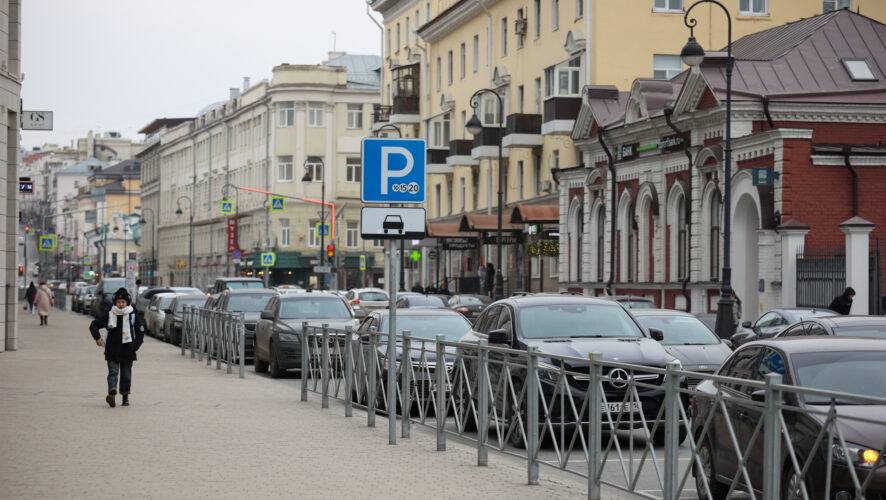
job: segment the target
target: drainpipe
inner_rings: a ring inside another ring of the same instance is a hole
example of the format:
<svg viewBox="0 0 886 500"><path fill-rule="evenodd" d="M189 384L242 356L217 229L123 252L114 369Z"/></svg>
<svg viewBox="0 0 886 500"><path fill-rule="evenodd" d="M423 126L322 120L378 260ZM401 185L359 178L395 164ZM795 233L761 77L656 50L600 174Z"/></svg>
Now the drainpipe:
<svg viewBox="0 0 886 500"><path fill-rule="evenodd" d="M595 0L579 0L585 3L584 7L585 27L585 85L590 85L593 83L592 58L592 22L591 17L595 4Z"/></svg>
<svg viewBox="0 0 886 500"><path fill-rule="evenodd" d="M378 22L371 14L371 10L369 2L367 0L366 10L366 14L381 31L380 40L380 45L381 67L379 72L380 74L380 101L379 105L384 105L384 71L385 73L384 60L385 55L384 50L384 42L385 34L383 25Z"/></svg>
<svg viewBox="0 0 886 500"><path fill-rule="evenodd" d="M770 130L776 128L770 112L770 101L768 96L764 96L761 101L763 107L764 115L766 119Z"/></svg>
<svg viewBox="0 0 886 500"><path fill-rule="evenodd" d="M271 192L271 176L270 147L271 130L270 126L271 118L270 96L265 104L267 120L265 120L266 128L265 175L266 175L265 184L265 188L267 192ZM270 195L266 193L265 210L265 229L264 248L269 250L270 244ZM269 288L269 282L270 268L266 268L263 276L265 288Z"/></svg>
<svg viewBox="0 0 886 500"><path fill-rule="evenodd" d="M852 198L852 210L853 216L858 216L858 175L851 163L850 157L851 153L851 147L845 146L842 151L844 159L844 163L851 175L852 179L851 200Z"/></svg>
<svg viewBox="0 0 886 500"><path fill-rule="evenodd" d="M613 286L615 278L616 248L616 209L615 205L616 201L617 187L614 157L606 143L605 136L605 130L600 126L598 135L599 141L608 159L608 166L610 178L611 202L610 233L610 275L606 285L607 292L611 295L614 295L614 291Z"/></svg>
<svg viewBox="0 0 886 500"><path fill-rule="evenodd" d="M690 243L692 238L692 221L691 217L692 213L691 205L693 185L693 158L689 148L689 143L683 150L688 160L689 170L689 195L686 197L688 201L686 205L687 237ZM690 292L688 289L688 284L690 280L691 270L687 268L687 274L681 281L681 290L686 301L688 311L691 311L691 301ZM678 136L682 136L685 133L672 122L673 108L666 108L664 111L664 117L669 128ZM688 243L687 247L692 247Z"/></svg>
<svg viewBox="0 0 886 500"><path fill-rule="evenodd" d="M493 82L493 67L492 63L493 53L493 19L491 14L483 2L485 0L477 0L477 4L482 8L486 15L488 20L487 33L487 64L489 76L489 82ZM503 120L502 116L499 120Z"/></svg>

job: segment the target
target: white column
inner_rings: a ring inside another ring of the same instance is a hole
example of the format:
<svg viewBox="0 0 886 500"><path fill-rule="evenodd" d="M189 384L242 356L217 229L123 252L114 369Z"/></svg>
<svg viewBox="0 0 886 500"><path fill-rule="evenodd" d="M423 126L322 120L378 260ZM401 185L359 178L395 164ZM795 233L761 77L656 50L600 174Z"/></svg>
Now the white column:
<svg viewBox="0 0 886 500"><path fill-rule="evenodd" d="M841 231L845 234L846 248L846 285L853 288L856 292L851 309L851 315L869 315L869 236L874 228L874 224L860 217L856 216L844 222L840 226Z"/></svg>
<svg viewBox="0 0 886 500"><path fill-rule="evenodd" d="M782 285L781 294L781 307L787 308L796 307L797 255L803 251L806 235L809 231L810 227L796 221L792 220L787 222L779 228L782 240L782 247L781 266L782 270L781 281Z"/></svg>

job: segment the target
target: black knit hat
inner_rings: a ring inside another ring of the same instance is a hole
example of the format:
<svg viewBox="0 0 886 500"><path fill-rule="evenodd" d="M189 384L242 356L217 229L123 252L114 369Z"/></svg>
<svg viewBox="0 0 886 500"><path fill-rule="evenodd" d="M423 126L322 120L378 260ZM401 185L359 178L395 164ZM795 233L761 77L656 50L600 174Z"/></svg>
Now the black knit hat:
<svg viewBox="0 0 886 500"><path fill-rule="evenodd" d="M126 288L119 288L115 293L113 297L113 303L120 299L124 299L127 303L127 304L131 304L131 296Z"/></svg>

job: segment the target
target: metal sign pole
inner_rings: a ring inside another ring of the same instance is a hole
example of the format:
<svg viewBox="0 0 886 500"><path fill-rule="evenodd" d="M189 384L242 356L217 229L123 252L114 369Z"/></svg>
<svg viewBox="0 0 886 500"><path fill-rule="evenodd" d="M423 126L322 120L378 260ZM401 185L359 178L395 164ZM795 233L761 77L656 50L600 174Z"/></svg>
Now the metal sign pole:
<svg viewBox="0 0 886 500"><path fill-rule="evenodd" d="M388 424L389 444L396 445L396 428L397 418L396 411L397 407L396 374L396 307L399 269L397 257L399 257L396 245L389 245L391 255L389 259L391 278L388 284L390 291L389 328L386 359L387 373L386 379L387 399L386 409L388 413Z"/></svg>

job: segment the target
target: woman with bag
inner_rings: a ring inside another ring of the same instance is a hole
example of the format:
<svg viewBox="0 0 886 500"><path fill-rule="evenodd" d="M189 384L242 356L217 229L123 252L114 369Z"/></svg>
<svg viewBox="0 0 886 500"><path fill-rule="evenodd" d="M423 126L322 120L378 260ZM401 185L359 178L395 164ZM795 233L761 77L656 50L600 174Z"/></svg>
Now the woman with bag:
<svg viewBox="0 0 886 500"><path fill-rule="evenodd" d="M115 407L119 381L119 391L122 396L122 406L129 406L129 397L131 386L133 361L137 360L136 353L144 341L144 322L131 305L131 298L128 291L124 288L119 288L113 298L113 305L108 313L97 318L90 324L90 332L97 346L104 347L104 353L108 369L107 381L108 385L108 393L105 400L110 407ZM102 339L100 332L104 328L107 332L106 339Z"/></svg>
<svg viewBox="0 0 886 500"><path fill-rule="evenodd" d="M41 282L39 287L35 295L34 304L40 317L40 325L44 326L48 325L48 316L50 311L54 304L54 298L52 292L45 282Z"/></svg>

